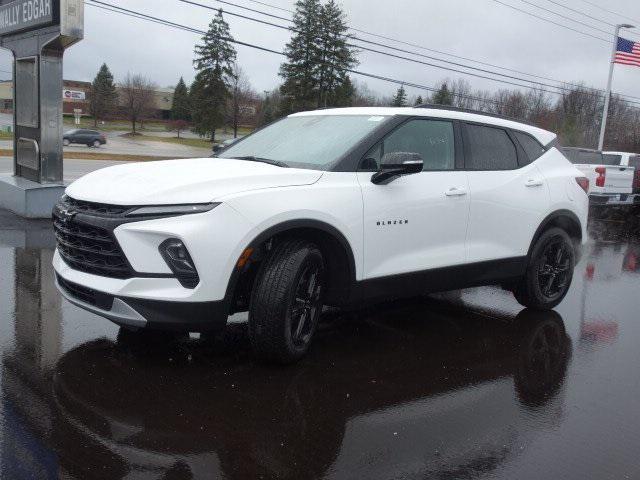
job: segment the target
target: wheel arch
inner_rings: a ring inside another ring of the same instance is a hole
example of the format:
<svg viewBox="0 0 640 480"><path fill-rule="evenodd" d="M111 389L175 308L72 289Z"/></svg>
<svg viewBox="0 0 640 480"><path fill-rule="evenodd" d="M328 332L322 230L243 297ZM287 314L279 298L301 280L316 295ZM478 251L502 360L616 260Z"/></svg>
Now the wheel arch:
<svg viewBox="0 0 640 480"><path fill-rule="evenodd" d="M326 294L327 304L334 305L339 305L347 302L352 294L351 290L356 278L356 266L355 257L351 245L344 234L334 226L321 220L309 219L296 219L278 223L261 232L242 249L242 253L250 248L256 250L273 239L278 240L294 236L304 238L316 244L323 254L329 274L329 281ZM243 274L235 265L227 286L226 297L232 304L239 280Z"/></svg>
<svg viewBox="0 0 640 480"><path fill-rule="evenodd" d="M553 227L557 227L566 231L569 236L573 239L577 247L582 243L582 226L579 218L573 211L562 209L553 212L546 216L544 220L539 225L531 241L527 254L527 259L529 259L532 252L533 247L540 236L548 229ZM579 255L579 248L576 248L576 254Z"/></svg>

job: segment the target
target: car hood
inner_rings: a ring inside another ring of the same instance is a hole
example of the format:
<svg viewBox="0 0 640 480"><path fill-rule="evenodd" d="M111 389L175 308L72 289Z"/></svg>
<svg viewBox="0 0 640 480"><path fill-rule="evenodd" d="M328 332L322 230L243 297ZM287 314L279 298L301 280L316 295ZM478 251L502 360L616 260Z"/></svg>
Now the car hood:
<svg viewBox="0 0 640 480"><path fill-rule="evenodd" d="M230 159L204 158L124 164L106 168L92 172L72 183L66 190L67 195L79 200L118 205L147 205L197 203L204 203L217 200L227 195L259 189L313 184L322 176L323 171L279 167L263 163Z"/></svg>

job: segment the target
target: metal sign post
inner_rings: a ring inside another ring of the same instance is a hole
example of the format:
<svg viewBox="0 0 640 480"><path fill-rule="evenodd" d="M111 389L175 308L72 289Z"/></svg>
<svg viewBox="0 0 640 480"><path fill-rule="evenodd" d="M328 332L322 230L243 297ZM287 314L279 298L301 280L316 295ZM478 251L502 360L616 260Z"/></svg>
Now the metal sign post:
<svg viewBox="0 0 640 480"><path fill-rule="evenodd" d="M0 0L0 47L10 50L14 57L13 79L14 83L14 175L0 177L0 206L27 217L45 217L50 215L51 206L60 195L63 188L63 162L62 139L63 130L62 93L63 89L62 66L64 50L82 39L84 31L84 0Z"/></svg>

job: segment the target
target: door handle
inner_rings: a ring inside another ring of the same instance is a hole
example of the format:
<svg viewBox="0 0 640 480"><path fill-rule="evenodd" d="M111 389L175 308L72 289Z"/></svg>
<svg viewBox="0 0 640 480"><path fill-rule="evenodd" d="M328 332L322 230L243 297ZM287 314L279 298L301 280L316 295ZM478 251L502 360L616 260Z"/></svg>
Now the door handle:
<svg viewBox="0 0 640 480"><path fill-rule="evenodd" d="M467 194L466 190L459 188L455 187L451 187L449 190L445 191L445 195L448 196L462 196Z"/></svg>
<svg viewBox="0 0 640 480"><path fill-rule="evenodd" d="M534 187L541 186L543 185L543 181L539 179L530 179L526 181L525 186L530 187Z"/></svg>

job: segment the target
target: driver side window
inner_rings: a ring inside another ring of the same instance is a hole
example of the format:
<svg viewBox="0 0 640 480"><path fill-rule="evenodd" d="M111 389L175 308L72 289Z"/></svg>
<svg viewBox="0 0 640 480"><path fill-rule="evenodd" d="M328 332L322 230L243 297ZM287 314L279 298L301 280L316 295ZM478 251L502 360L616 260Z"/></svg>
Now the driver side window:
<svg viewBox="0 0 640 480"><path fill-rule="evenodd" d="M436 170L453 170L455 165L454 132L453 123L449 121L422 119L414 119L403 124L387 136L367 153L361 163L361 169L368 170L378 170L382 158L386 153L407 152L420 154L424 162L423 171Z"/></svg>

